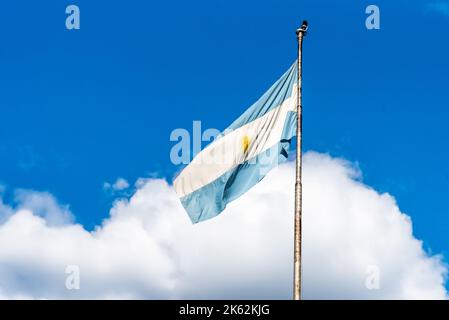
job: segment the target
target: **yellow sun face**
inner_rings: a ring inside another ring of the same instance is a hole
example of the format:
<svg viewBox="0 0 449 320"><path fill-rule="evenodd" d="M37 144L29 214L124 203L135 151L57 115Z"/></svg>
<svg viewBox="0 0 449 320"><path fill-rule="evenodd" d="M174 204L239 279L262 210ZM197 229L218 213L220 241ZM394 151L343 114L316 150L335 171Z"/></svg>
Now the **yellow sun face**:
<svg viewBox="0 0 449 320"><path fill-rule="evenodd" d="M249 136L245 135L242 140L242 147L245 154L249 148L250 142L250 140Z"/></svg>

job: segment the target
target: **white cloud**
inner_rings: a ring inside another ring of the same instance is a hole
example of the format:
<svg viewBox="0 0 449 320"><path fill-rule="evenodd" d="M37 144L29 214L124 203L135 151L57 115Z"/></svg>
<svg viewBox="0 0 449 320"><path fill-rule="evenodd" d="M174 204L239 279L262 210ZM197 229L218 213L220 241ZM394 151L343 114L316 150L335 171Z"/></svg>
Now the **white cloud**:
<svg viewBox="0 0 449 320"><path fill-rule="evenodd" d="M105 182L103 186L104 190L113 192L122 191L126 189L130 186L127 180L123 178L118 178L113 184L106 182Z"/></svg>
<svg viewBox="0 0 449 320"><path fill-rule="evenodd" d="M68 205L60 205L52 195L46 192L38 192L24 189L20 189L15 192L15 202L18 203L16 210L30 210L35 215L43 217L49 225L62 225L70 223L74 221L74 218L70 210Z"/></svg>
<svg viewBox="0 0 449 320"><path fill-rule="evenodd" d="M4 204L0 194L0 224L9 219L15 212L26 209L32 211L34 215L43 217L50 226L68 224L73 222L74 218L67 205L60 205L52 195L46 192L39 192L22 189L18 189L14 195L14 201L17 205L14 207Z"/></svg>
<svg viewBox="0 0 449 320"><path fill-rule="evenodd" d="M393 197L388 194L381 194L357 181L358 173L346 162L315 154L308 154L307 159L307 168L305 172L304 209L304 245L305 267L304 289L311 298L325 297L330 298L405 298L409 299L422 298L446 298L446 292L444 285L447 270L440 256L431 256L422 249L422 242L413 237L411 218L400 211ZM367 275L366 270L370 265L378 266L380 273L380 290L366 290L365 283Z"/></svg>
<svg viewBox="0 0 449 320"><path fill-rule="evenodd" d="M7 220L12 214L13 216L14 211L12 208L4 204L2 199L0 197L0 224Z"/></svg>
<svg viewBox="0 0 449 320"><path fill-rule="evenodd" d="M129 187L129 185L128 181L123 178L118 178L114 184L112 186L114 190L123 190Z"/></svg>
<svg viewBox="0 0 449 320"><path fill-rule="evenodd" d="M120 200L113 205L110 218L91 233L77 224L49 225L42 216L36 216L31 209L17 209L0 227L0 296L8 298L22 297L47 298L291 298L293 241L292 236L294 166L287 163L276 170L244 196L229 205L228 209L217 218L192 226L172 189L165 181L158 179L146 180L129 200ZM390 194L380 194L358 181L357 171L347 162L316 153L308 153L304 159L303 290L305 298L394 298L399 299L430 298L443 299L447 294L444 285L447 270L440 257L431 255L423 250L422 243L413 236L410 218L401 212ZM81 272L81 289L70 291L65 288L66 265L79 265ZM378 266L380 273L380 290L369 290L365 287L367 266Z"/></svg>

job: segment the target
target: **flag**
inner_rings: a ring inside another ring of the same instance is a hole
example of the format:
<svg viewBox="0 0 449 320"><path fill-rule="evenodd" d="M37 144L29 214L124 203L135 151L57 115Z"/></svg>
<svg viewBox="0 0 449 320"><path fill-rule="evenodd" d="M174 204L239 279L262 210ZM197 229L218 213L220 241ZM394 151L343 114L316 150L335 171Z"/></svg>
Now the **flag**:
<svg viewBox="0 0 449 320"><path fill-rule="evenodd" d="M200 222L215 217L225 209L227 204L243 194L263 179L268 172L279 164L287 160L288 152L292 138L296 135L297 117L296 110L297 100L297 63L295 62L271 87L261 98L248 109L223 132L219 135L205 148L197 154L194 158L174 180L174 188L190 218L193 223Z"/></svg>

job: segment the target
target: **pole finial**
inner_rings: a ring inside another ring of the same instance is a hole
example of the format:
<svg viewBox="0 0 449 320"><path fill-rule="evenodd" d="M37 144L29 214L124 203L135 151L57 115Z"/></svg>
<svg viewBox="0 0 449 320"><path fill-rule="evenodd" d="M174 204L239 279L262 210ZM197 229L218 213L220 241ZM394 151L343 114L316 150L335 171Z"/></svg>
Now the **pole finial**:
<svg viewBox="0 0 449 320"><path fill-rule="evenodd" d="M308 28L308 22L309 21L305 20L302 22L302 26L296 30L296 33L298 37L300 33L304 35L305 35Z"/></svg>

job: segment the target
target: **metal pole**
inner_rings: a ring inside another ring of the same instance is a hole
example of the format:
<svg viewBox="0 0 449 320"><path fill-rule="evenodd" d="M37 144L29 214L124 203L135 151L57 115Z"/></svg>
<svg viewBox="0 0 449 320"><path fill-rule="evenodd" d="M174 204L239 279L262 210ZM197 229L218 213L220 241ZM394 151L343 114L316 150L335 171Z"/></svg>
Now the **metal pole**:
<svg viewBox="0 0 449 320"><path fill-rule="evenodd" d="M305 36L308 25L306 20L304 21L301 28L297 29L296 32L298 44L298 54L297 65L298 69L297 82L297 129L296 133L297 137L296 160L296 171L295 194L295 206L294 229L294 285L293 300L301 300L301 248L302 226L302 49L303 37Z"/></svg>

